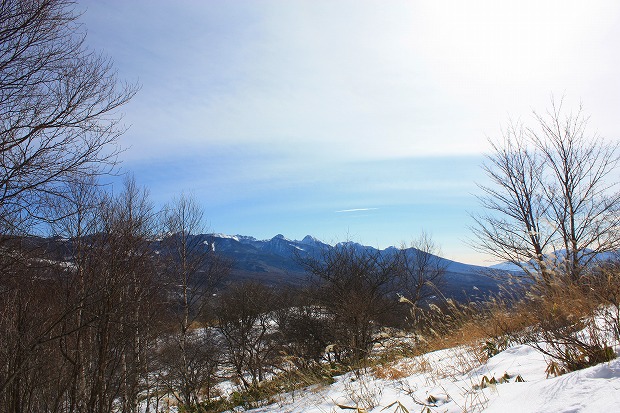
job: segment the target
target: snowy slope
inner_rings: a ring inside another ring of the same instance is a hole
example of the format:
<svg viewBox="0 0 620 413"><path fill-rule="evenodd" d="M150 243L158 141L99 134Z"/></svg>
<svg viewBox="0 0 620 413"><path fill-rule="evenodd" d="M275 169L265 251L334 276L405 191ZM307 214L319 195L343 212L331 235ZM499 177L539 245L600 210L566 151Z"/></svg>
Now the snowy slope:
<svg viewBox="0 0 620 413"><path fill-rule="evenodd" d="M338 377L335 383L326 387L312 387L293 393L283 395L277 403L252 411L256 413L271 412L277 413L294 412L322 413L329 412L351 412L338 406L363 407L369 412L396 412L400 402L410 413L423 411L452 413L473 412L501 413L536 412L544 413L563 412L620 412L620 360L616 359L610 362L558 377L547 378L545 372L547 364L543 355L529 346L518 345L499 354L482 364L477 360L475 351L464 347L438 351L414 358L400 360L393 368L393 372L403 377L391 380L381 379L371 372L357 376L351 373ZM481 388L480 384L485 379L508 377L506 382ZM524 382L517 382L517 376L523 377Z"/></svg>
<svg viewBox="0 0 620 413"><path fill-rule="evenodd" d="M538 412L543 413L558 412L620 412L620 359L557 377L546 379L540 372L540 368L524 369L524 377L529 376L530 380L524 383L516 383L498 386L497 394L490 398L489 405L484 411L488 413L513 412ZM502 354L496 356L499 360L490 360L500 370L508 367L514 361L523 359L534 350L526 348L525 354L513 361L510 354L506 355ZM532 359L538 355L532 354Z"/></svg>

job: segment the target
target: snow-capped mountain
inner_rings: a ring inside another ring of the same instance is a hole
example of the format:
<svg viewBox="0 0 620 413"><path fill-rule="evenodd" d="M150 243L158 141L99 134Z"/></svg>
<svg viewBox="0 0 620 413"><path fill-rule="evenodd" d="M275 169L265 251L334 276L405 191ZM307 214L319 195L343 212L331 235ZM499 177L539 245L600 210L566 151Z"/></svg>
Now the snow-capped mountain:
<svg viewBox="0 0 620 413"><path fill-rule="evenodd" d="M266 240L259 240L251 236L216 234L199 235L206 238L214 250L234 261L232 280L247 280L251 279L273 285L302 285L307 281L308 276L299 262L300 258L309 256L318 257L327 249L347 246L361 251L376 252L376 248L349 241L337 244L333 246L323 242L310 235L305 236L302 240L291 240L280 234ZM495 279L487 276L490 268L464 264L439 257L434 257L437 263L446 269L445 278L446 294L458 298L468 297L474 299L485 293L498 291L500 282ZM396 253L400 249L393 247L382 250L386 253ZM414 250L409 248L408 252L413 254Z"/></svg>

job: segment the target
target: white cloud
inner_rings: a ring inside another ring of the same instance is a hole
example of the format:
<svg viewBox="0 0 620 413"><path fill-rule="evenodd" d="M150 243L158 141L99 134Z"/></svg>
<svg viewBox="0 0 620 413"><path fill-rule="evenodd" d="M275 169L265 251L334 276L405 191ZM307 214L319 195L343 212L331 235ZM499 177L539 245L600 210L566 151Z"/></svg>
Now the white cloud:
<svg viewBox="0 0 620 413"><path fill-rule="evenodd" d="M347 209L335 211L337 213L348 213L355 212L368 211L377 210L380 208L355 208L353 209Z"/></svg>
<svg viewBox="0 0 620 413"><path fill-rule="evenodd" d="M113 39L111 52L124 74L140 77L144 87L127 109L127 122L134 125L124 140L138 149L127 152L128 159L149 156L169 156L216 145L260 143L281 148L304 148L296 157L359 159L379 159L419 155L474 154L486 149L486 135L495 135L508 116L527 116L531 108L545 109L552 93L583 101L589 113L602 115L598 126L604 135L620 135L614 114L620 109L620 82L616 75L620 67L618 52L620 4L612 1L567 2L563 1L523 1L519 2L475 1L345 1L331 2L313 1L221 2L214 1L181 3L172 6L166 2L118 2L89 4L87 26L97 44L105 48L104 38Z"/></svg>

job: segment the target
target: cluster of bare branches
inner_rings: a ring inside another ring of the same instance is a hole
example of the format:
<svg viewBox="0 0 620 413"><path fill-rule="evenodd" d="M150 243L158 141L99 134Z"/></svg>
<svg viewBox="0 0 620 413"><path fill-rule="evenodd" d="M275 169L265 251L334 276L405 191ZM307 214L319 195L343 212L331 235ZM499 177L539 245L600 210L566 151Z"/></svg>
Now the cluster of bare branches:
<svg viewBox="0 0 620 413"><path fill-rule="evenodd" d="M137 411L139 399L157 397L159 389L173 386L184 404L203 386L192 378L191 356L194 349L186 344L189 325L203 314L205 299L229 267L207 249L177 242L185 237L202 217L196 204L182 196L163 213L154 210L146 193L129 180L120 196L111 196L98 187L98 177L114 169L119 151L118 138L125 130L118 110L135 95L138 86L120 82L109 59L87 47L72 0L8 0L0 2L0 239L0 343L0 402L3 411L82 412ZM167 238L169 255L157 256L152 243L163 229L176 235ZM165 331L179 349L180 357L166 358L158 343ZM164 387L153 377L154 371L178 372L179 381ZM53 235L57 238L37 238L35 234Z"/></svg>
<svg viewBox="0 0 620 413"><path fill-rule="evenodd" d="M523 320L518 338L550 357L547 373L556 375L610 360L616 356L612 349L618 339L618 287L620 280L617 265L617 254L620 247L620 192L618 188L619 143L607 141L598 136L587 133L587 119L580 108L576 113L565 113L560 102L552 101L551 108L545 115L534 114L536 126L531 128L513 123L506 129L502 141L491 142L492 150L483 169L491 180L492 186L480 186L484 193L479 200L489 213L476 217L477 226L473 230L477 238L476 246L484 252L517 265L529 278L527 294L511 303L512 318Z"/></svg>
<svg viewBox="0 0 620 413"><path fill-rule="evenodd" d="M108 171L114 166L118 152L117 139L124 131L117 110L131 99L137 90L135 85L119 84L110 60L90 50L84 45L84 34L80 34L76 15L71 0L8 0L0 3L0 217L3 233L22 231L29 220L42 218L41 208L47 204L50 197L62 197L67 183L82 181L88 176L95 176Z"/></svg>
<svg viewBox="0 0 620 413"><path fill-rule="evenodd" d="M424 234L408 248L404 245L399 249L377 250L365 248L353 243L343 243L317 257L309 257L301 261L311 275L314 288L312 292L313 303L323 311L323 338L318 342L329 342L335 361L351 363L367 358L378 339L378 332L386 326L416 329L418 325L415 315L420 308L429 303L429 299L440 291L446 266L436 254L436 246L428 235Z"/></svg>
<svg viewBox="0 0 620 413"><path fill-rule="evenodd" d="M477 225L472 229L476 237L475 246L485 253L517 265L530 276L549 285L559 273L567 280L578 281L585 271L601 254L615 252L620 246L620 193L617 189L617 170L619 159L618 144L586 133L587 119L580 108L576 113L565 114L561 103L552 102L551 110L544 115L535 114L536 126L531 128L512 123L504 132L503 139L492 143L492 151L483 167L493 185L480 187L486 194L478 198L489 213L475 217Z"/></svg>
<svg viewBox="0 0 620 413"><path fill-rule="evenodd" d="M191 223L201 216L201 212L189 198L181 197L163 212L154 210L146 192L129 179L122 193L114 197L90 185L75 186L57 207L74 211L53 222L54 238L21 237L4 246L0 310L0 403L7 412L37 411L46 412L137 412L142 401L142 406L157 407L164 395L175 398L181 406L196 406L204 388L214 381L219 343L207 327L207 304L213 301L212 295L230 269L229 263L215 255L208 244L179 246L179 232L161 238L162 228L169 229L170 220L175 217L179 226L185 228L184 236L190 238Z"/></svg>

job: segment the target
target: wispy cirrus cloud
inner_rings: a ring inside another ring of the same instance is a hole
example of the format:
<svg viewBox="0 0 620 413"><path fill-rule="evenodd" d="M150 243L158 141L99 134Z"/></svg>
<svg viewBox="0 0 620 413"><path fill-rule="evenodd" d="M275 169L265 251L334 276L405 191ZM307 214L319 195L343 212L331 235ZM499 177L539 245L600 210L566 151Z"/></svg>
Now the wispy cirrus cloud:
<svg viewBox="0 0 620 413"><path fill-rule="evenodd" d="M355 212L368 211L377 210L380 208L355 208L353 209L349 209L334 211L337 213L348 213Z"/></svg>

